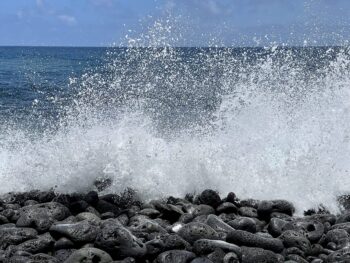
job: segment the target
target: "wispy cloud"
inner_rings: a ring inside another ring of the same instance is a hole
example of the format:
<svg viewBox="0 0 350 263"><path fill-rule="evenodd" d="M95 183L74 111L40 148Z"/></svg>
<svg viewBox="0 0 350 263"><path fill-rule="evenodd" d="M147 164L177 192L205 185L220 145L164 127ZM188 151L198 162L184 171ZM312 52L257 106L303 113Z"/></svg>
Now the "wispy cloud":
<svg viewBox="0 0 350 263"><path fill-rule="evenodd" d="M76 18L73 16L68 15L64 14L60 15L57 16L57 17L60 21L69 26L72 26L76 24L77 22Z"/></svg>

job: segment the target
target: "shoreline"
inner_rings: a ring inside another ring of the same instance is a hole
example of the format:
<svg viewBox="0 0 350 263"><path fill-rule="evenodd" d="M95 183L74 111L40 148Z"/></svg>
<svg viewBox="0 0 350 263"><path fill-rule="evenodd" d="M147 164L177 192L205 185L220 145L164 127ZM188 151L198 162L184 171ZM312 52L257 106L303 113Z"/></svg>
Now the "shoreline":
<svg viewBox="0 0 350 263"><path fill-rule="evenodd" d="M160 200L142 201L133 190L129 189L120 194L108 194L102 195L95 191L86 193L58 194L52 191L34 191L23 193L9 193L0 197L0 262L64 262L68 263L79 262L194 262L242 262L246 263L255 262L347 262L350 258L350 221L349 200L347 196L338 198L339 204L346 208L336 215L332 214L323 208L305 211L302 217L294 216L295 208L291 202L284 200L257 200L251 199L239 200L233 192L222 198L216 191L208 189L195 196L189 194L182 198L170 197Z"/></svg>

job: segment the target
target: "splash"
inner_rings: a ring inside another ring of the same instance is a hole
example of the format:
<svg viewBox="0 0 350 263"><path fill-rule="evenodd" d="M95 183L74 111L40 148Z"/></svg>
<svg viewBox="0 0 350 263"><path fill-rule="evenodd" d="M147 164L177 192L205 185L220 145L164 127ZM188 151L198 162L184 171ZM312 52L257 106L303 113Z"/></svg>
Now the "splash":
<svg viewBox="0 0 350 263"><path fill-rule="evenodd" d="M175 48L170 46L158 47L158 42L152 47L145 48L140 46L111 49L103 73L91 72L71 81L71 88L77 92L69 106L62 108L60 118L54 129L47 127L44 131L26 130L3 124L0 147L0 193L53 188L61 192L85 191L92 189L96 178L111 178L113 182L106 192L121 191L128 187L136 188L146 199L171 195L179 196L208 188L216 189L223 195L231 190L243 198L250 197L262 199L283 198L294 201L299 211L322 204L333 211L337 211L336 196L349 192L350 146L349 134L350 128L350 60L347 48L247 48L243 49L221 48Z"/></svg>

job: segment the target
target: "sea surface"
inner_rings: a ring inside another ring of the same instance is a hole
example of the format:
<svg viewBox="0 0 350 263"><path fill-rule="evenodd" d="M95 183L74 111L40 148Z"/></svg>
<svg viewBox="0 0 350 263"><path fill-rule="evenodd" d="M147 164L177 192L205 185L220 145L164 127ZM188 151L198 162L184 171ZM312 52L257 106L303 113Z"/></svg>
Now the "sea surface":
<svg viewBox="0 0 350 263"><path fill-rule="evenodd" d="M94 180L112 179L112 184L105 192L121 191L128 187L134 188L146 199L197 192L207 188L216 189L223 195L231 191L244 198L250 197L262 199L283 198L293 201L299 210L317 206L321 203L333 211L337 210L336 196L350 192L350 57L348 47L271 47L262 48L135 48L23 47L0 47L0 193L52 188L60 192L88 191L94 188Z"/></svg>

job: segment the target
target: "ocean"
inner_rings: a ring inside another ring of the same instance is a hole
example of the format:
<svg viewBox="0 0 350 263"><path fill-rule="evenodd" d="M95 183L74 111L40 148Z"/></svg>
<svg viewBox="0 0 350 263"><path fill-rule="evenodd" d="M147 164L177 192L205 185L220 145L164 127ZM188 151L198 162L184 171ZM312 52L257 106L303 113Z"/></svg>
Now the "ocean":
<svg viewBox="0 0 350 263"><path fill-rule="evenodd" d="M299 211L322 204L335 212L337 208L336 197L350 191L350 57L348 47L272 47L248 48L176 48L172 47L156 48L2 47L0 53L0 192L56 189L60 192L84 191L94 189L95 180L111 179L112 183L104 192L117 192L129 187L136 189L146 199L197 192L207 188L218 190L223 195L231 191L244 198L250 197L260 199L284 198L294 202Z"/></svg>

